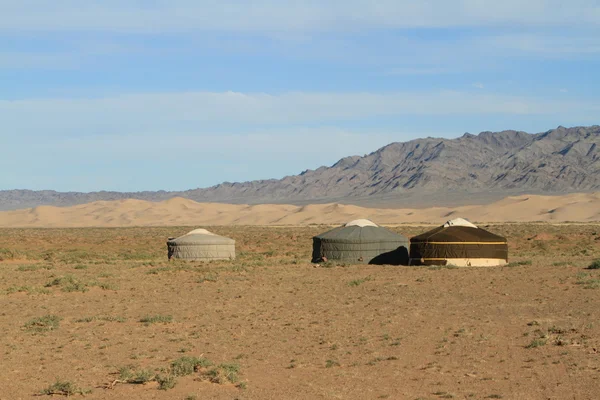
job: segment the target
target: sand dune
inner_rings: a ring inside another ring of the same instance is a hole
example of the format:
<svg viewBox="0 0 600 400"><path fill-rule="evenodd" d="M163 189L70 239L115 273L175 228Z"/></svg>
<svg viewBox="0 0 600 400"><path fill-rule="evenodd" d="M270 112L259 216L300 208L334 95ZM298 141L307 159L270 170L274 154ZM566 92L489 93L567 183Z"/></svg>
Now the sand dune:
<svg viewBox="0 0 600 400"><path fill-rule="evenodd" d="M135 226L204 225L288 225L333 224L343 223L355 218L368 218L379 224L424 223L439 223L458 216L479 222L528 222L535 221L558 222L585 222L600 221L600 192L594 193L557 196L528 195L509 197L492 204L454 207L438 207L419 209L378 209L339 204L317 204L302 206L268 204L260 205L238 205L215 203L199 203L182 198L175 198L161 202L151 202L139 200L101 201L69 207L42 206L14 211L0 212L0 227L112 227Z"/></svg>

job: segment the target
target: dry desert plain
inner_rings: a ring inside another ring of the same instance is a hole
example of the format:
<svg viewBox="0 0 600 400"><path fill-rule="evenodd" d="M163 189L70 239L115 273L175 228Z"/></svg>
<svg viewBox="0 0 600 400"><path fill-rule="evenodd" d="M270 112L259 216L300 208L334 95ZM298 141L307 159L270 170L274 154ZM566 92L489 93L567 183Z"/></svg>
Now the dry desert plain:
<svg viewBox="0 0 600 400"><path fill-rule="evenodd" d="M0 228L0 356L2 366L0 399L26 399L44 393L82 392L89 399L562 399L598 399L600 391L600 270L586 269L600 254L600 223L557 224L521 223L489 225L488 229L509 238L510 266L489 268L445 268L310 264L311 237L329 227L315 225L299 227L212 226L211 231L237 239L238 259L208 264L167 261L165 239L190 231L190 227L72 228L68 229ZM413 224L390 228L410 237L432 227Z"/></svg>

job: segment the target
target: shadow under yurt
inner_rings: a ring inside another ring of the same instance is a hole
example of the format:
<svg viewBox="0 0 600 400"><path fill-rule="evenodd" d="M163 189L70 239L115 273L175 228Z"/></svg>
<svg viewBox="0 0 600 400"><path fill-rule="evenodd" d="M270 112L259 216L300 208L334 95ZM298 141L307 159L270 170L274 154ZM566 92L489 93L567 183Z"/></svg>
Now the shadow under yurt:
<svg viewBox="0 0 600 400"><path fill-rule="evenodd" d="M410 265L450 265L462 267L477 267L506 265L508 261L508 248L506 238L499 236L477 226L462 218L458 218L449 221L439 227L414 237L410 241Z"/></svg>
<svg viewBox="0 0 600 400"><path fill-rule="evenodd" d="M204 229L197 229L177 238L171 238L167 241L168 253L168 259L173 258L187 260L206 261L230 259L235 259L235 240L214 234Z"/></svg>
<svg viewBox="0 0 600 400"><path fill-rule="evenodd" d="M313 249L312 262L319 262L333 260L351 263L402 265L408 265L409 257L408 248L409 242L406 237L379 226L367 219L359 219L313 237Z"/></svg>

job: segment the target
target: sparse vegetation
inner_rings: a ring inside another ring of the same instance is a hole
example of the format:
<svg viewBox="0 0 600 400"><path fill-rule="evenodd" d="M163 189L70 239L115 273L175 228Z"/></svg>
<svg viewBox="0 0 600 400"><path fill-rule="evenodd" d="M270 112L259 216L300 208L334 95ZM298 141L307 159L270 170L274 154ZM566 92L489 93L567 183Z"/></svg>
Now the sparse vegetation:
<svg viewBox="0 0 600 400"><path fill-rule="evenodd" d="M69 381L56 380L55 383L40 391L40 395L51 395L49 396L57 395L70 396L78 394L82 395L86 394L91 393L91 390L84 390L75 384Z"/></svg>
<svg viewBox="0 0 600 400"><path fill-rule="evenodd" d="M596 259L586 268L592 270L600 269L600 259Z"/></svg>
<svg viewBox="0 0 600 400"><path fill-rule="evenodd" d="M89 290L87 284L79 280L70 274L65 276L59 277L54 279L45 285L45 287L56 287L56 286L60 287L62 291L67 292L85 292Z"/></svg>
<svg viewBox="0 0 600 400"><path fill-rule="evenodd" d="M373 279L369 276L367 276L367 277L359 279L351 280L352 281L348 282L348 286L352 286L351 287L355 286L359 286L364 283L368 281L370 281Z"/></svg>
<svg viewBox="0 0 600 400"><path fill-rule="evenodd" d="M53 269L54 267L53 265L49 264L24 264L26 265L21 265L16 269L19 271L24 271L22 272L28 271L49 270Z"/></svg>
<svg viewBox="0 0 600 400"><path fill-rule="evenodd" d="M547 339L543 338L537 338L535 339L534 339L525 347L529 349L540 347L546 345L547 341Z"/></svg>
<svg viewBox="0 0 600 400"><path fill-rule="evenodd" d="M526 266L532 265L532 261L530 260L522 260L520 261L511 262L507 264L506 263L506 267Z"/></svg>
<svg viewBox="0 0 600 400"><path fill-rule="evenodd" d="M168 374L170 375L157 375L156 378L155 378L158 384L158 389L161 390L168 390L174 388L177 382L176 376Z"/></svg>
<svg viewBox="0 0 600 400"><path fill-rule="evenodd" d="M29 286L11 286L5 290L6 295L7 294L11 294L16 293L25 292L30 295L37 294L49 294L50 292L49 290L41 287Z"/></svg>
<svg viewBox="0 0 600 400"><path fill-rule="evenodd" d="M131 366L127 366L125 367L121 367L118 372L119 374L119 380L125 383L138 384L145 384L151 381L155 380L156 375L151 371L147 369L136 369Z"/></svg>
<svg viewBox="0 0 600 400"><path fill-rule="evenodd" d="M508 224L488 228L509 238L511 259L531 261L528 267L453 270L436 272L423 268L386 268L368 265L310 264L310 238L329 227L217 227L213 231L237 239L238 259L207 263L166 261L165 236L189 232L189 227L153 228L13 230L0 229L0 246L14 251L17 257L0 263L1 326L0 357L9 367L0 379L0 388L7 384L17 397L25 398L54 382L55 374L71 371L68 379L86 388L103 381L108 389L94 389L94 397L152 396L191 400L211 394L232 395L248 386L247 393L239 392L237 397L259 398L262 388L269 387L273 397L284 398L291 392L306 398L319 394L303 383L315 378L329 387L332 396L348 394L340 387L351 384L357 398L391 398L507 398L503 381L512 359L524 373L509 376L524 395L539 389L527 377L546 373L548 368L576 372L582 393L593 393L598 383L588 372L590 357L597 352L600 324L591 323L599 318L595 300L598 289L591 291L600 275L587 267L600 257L599 241L589 234L598 225ZM380 377L400 368L406 381L427 379L423 385L409 385L401 389ZM549 374L543 378L556 392L554 397L563 398L569 389L564 385L556 386L562 375ZM525 238L544 231L558 240L547 240L546 252ZM424 231L425 227L408 225L390 228L409 237ZM499 333L496 326L519 323L521 331ZM75 280L87 291L62 291ZM352 384L357 375L365 382L377 382L377 386ZM42 316L62 316L54 326ZM448 376L455 374L464 383L458 387ZM119 365L135 364L116 374ZM245 382L246 367L253 381ZM238 369L222 368L232 362Z"/></svg>
<svg viewBox="0 0 600 400"><path fill-rule="evenodd" d="M239 377L240 365L233 363L223 363L209 369L203 374L210 382L219 384L230 383L234 384L239 381Z"/></svg>
<svg viewBox="0 0 600 400"><path fill-rule="evenodd" d="M218 278L218 274L214 273L209 273L211 274L205 274L200 277L198 281L198 283L211 282L217 282Z"/></svg>
<svg viewBox="0 0 600 400"><path fill-rule="evenodd" d="M170 315L147 315L140 319L140 322L146 324L144 325L148 325L156 323L170 323L173 321L173 317Z"/></svg>
<svg viewBox="0 0 600 400"><path fill-rule="evenodd" d="M577 274L577 279L576 283L577 285L581 285L585 289L595 289L600 288L600 278L593 278L592 275L581 272Z"/></svg>
<svg viewBox="0 0 600 400"><path fill-rule="evenodd" d="M189 375L195 372L200 368L206 368L212 366L213 364L210 360L200 357L189 357L185 356L173 361L171 364L171 371L173 375L178 376L184 376Z"/></svg>
<svg viewBox="0 0 600 400"><path fill-rule="evenodd" d="M73 322L80 323L87 323L96 321L109 322L117 322L122 323L126 321L126 318L118 316L91 316L93 317L89 317L78 319L77 319Z"/></svg>
<svg viewBox="0 0 600 400"><path fill-rule="evenodd" d="M25 329L31 332L38 333L42 333L47 332L58 329L60 322L62 318L55 315L45 315L45 316L34 318L27 322L24 326Z"/></svg>
<svg viewBox="0 0 600 400"><path fill-rule="evenodd" d="M434 392L433 395L438 396L439 398L450 399L448 398L452 398L456 397L452 394L447 392L441 391L437 391L439 392Z"/></svg>

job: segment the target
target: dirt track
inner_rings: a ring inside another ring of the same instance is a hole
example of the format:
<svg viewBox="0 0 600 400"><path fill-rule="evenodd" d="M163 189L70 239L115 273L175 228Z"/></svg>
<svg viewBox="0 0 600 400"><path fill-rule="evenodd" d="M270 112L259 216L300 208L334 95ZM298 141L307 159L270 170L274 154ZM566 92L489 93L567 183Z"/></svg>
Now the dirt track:
<svg viewBox="0 0 600 400"><path fill-rule="evenodd" d="M597 399L600 392L600 270L585 270L592 260L600 257L600 225L504 225L492 229L509 238L511 259L522 265L482 269L442 269L378 266L338 266L330 268L310 265L310 237L324 228L316 227L294 228L220 227L211 230L237 239L239 259L234 262L222 262L209 265L167 262L164 238L186 232L190 228L130 228L126 229L0 230L0 307L1 349L4 372L0 378L1 399L28 398L62 378L92 391L86 399L183 399L187 398L244 399L486 399ZM167 374L171 361L184 356L203 356L217 363L238 363L240 388L233 383L211 383L198 372L178 379L174 389L158 391L156 381L145 384L117 383L111 390L103 387L117 379L117 370L127 365ZM52 314L61 318L58 328L38 334L24 327L30 320ZM141 323L145 316L173 317L171 322ZM420 227L393 228L409 236L425 230Z"/></svg>

